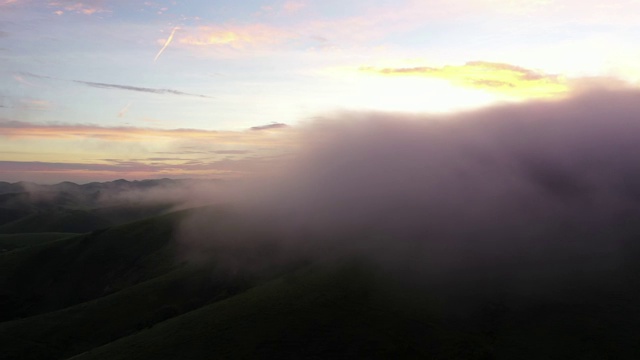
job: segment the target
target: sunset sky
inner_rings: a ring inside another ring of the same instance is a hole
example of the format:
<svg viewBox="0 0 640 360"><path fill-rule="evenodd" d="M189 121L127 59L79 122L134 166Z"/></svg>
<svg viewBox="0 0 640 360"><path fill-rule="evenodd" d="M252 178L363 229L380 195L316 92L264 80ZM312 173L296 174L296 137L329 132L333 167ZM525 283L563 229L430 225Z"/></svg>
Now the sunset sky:
<svg viewBox="0 0 640 360"><path fill-rule="evenodd" d="M637 87L640 76L640 1L546 0L477 0L455 1L434 0L306 1L249 1L23 0L0 0L0 181L28 181L51 183L67 180L79 182L170 177L237 178L265 166L295 145L289 133L305 122L343 111L377 111L436 113L469 110L498 103L561 98L584 86L625 83Z"/></svg>

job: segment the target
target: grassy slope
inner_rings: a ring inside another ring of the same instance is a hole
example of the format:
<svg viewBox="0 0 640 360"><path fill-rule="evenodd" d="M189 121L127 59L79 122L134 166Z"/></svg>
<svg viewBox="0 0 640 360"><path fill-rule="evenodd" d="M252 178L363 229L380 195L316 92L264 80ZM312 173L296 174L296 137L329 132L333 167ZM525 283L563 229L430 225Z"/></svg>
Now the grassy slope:
<svg viewBox="0 0 640 360"><path fill-rule="evenodd" d="M32 195L28 193L18 193L16 194L0 194L0 234L48 232L68 232L83 233L110 226L123 224L167 213L173 208L173 204L165 203L148 204L133 202L95 208L97 204L88 199L64 193L52 194L45 193Z"/></svg>
<svg viewBox="0 0 640 360"><path fill-rule="evenodd" d="M0 324L0 347L9 359L47 359L62 358L87 350L79 359L150 359L254 358L391 358L478 359L565 359L640 358L640 349L637 345L640 332L640 290L635 276L624 279L637 265L621 272L620 282L605 289L596 282L599 291L571 292L572 283L567 283L568 292L512 303L473 297L474 286L458 290L430 286L417 289L382 276L364 263L317 266L294 272L226 299L198 308L249 286L241 276L211 278L213 270L180 268L174 261L175 247L171 239L176 222L183 218L183 212L150 219L103 231L0 254L0 314L12 319L17 315L30 317ZM213 211L206 219L219 219L224 226L243 227ZM474 305L463 309L449 300L455 295ZM252 239L258 230L243 229ZM160 321L150 329L134 332ZM260 249L250 256L266 253Z"/></svg>
<svg viewBox="0 0 640 360"><path fill-rule="evenodd" d="M189 265L176 263L176 250L172 235L177 223L189 211L185 211L133 223L104 231L83 235L9 253L0 256L0 280L4 293L3 315L9 319L17 315L24 318L0 324L0 348L7 359L59 359L98 346L164 320L234 294L249 287L251 283L274 275L248 274L227 268L216 269L212 262ZM212 220L223 214L215 209L205 209ZM221 218L224 224L229 214Z"/></svg>
<svg viewBox="0 0 640 360"><path fill-rule="evenodd" d="M23 209L5 208L0 205L0 226L20 219L29 215L32 214L32 211Z"/></svg>
<svg viewBox="0 0 640 360"><path fill-rule="evenodd" d="M59 208L59 209L48 211L40 211L0 226L0 234L32 233L45 232L63 232L82 233L105 227L112 225L108 220L83 210L74 210Z"/></svg>
<svg viewBox="0 0 640 360"><path fill-rule="evenodd" d="M306 269L254 288L244 293L159 324L152 328L78 356L75 360L122 359L179 359L228 358L238 359L271 358L285 359L364 358L396 358L481 359L488 354L487 339L481 335L454 330L437 321L426 301L418 302L388 293L388 288L362 266L352 264L338 267Z"/></svg>
<svg viewBox="0 0 640 360"><path fill-rule="evenodd" d="M61 310L10 322L0 323L0 347L3 353L3 359L60 359L85 351L152 326L156 323L194 309L216 300L230 296L245 288L247 284L231 277L227 274L204 267L197 268L186 267L106 296Z"/></svg>
<svg viewBox="0 0 640 360"><path fill-rule="evenodd" d="M184 213L174 213L105 230L0 254L0 320L8 320L18 317L24 317L59 309L103 296L136 283L164 274L175 268L173 233L175 222L179 220Z"/></svg>
<svg viewBox="0 0 640 360"><path fill-rule="evenodd" d="M106 220L114 224L123 224L168 213L174 206L174 204L165 203L151 204L134 203L130 204L125 204L101 207L89 210L90 213L96 216Z"/></svg>
<svg viewBox="0 0 640 360"><path fill-rule="evenodd" d="M10 234L0 234L0 252L4 252L41 244L74 236L79 234L73 233L57 233L53 232L51 233L32 233Z"/></svg>
<svg viewBox="0 0 640 360"><path fill-rule="evenodd" d="M528 303L499 303L494 299L472 298L469 306L450 305L449 297L430 287L420 288L403 285L361 266L317 267L291 274L233 297L161 323L152 328L92 350L73 359L89 360L114 359L289 358L293 359L356 358L505 359L605 359L639 359L640 312L636 305L640 299L637 289L628 291L624 289L604 293L592 292L585 298L564 295Z"/></svg>

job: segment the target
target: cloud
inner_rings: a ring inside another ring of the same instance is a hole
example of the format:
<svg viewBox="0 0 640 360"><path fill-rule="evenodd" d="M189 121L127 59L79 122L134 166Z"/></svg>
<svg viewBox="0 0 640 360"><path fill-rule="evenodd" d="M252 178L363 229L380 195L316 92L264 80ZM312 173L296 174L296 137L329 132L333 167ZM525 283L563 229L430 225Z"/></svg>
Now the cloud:
<svg viewBox="0 0 640 360"><path fill-rule="evenodd" d="M32 83L32 82L26 80L23 76L17 74L13 74L13 79L23 85L25 85L31 87L37 87L37 85Z"/></svg>
<svg viewBox="0 0 640 360"><path fill-rule="evenodd" d="M282 9L287 13L295 13L299 11L307 6L307 3L302 1L287 1L282 5Z"/></svg>
<svg viewBox="0 0 640 360"><path fill-rule="evenodd" d="M269 144L281 144L286 143L282 137L272 132L248 131L215 131L192 129L161 129L130 127L106 127L94 125L64 124L39 124L16 121L0 121L0 137L17 138L96 138L114 141L128 141L133 142L156 139L185 140L212 142L218 145L227 144L235 144L267 146Z"/></svg>
<svg viewBox="0 0 640 360"><path fill-rule="evenodd" d="M41 99L33 98L23 98L19 99L14 99L13 103L10 107L23 110L30 110L43 111L50 110L54 105L50 101ZM0 124L2 121L0 119Z"/></svg>
<svg viewBox="0 0 640 360"><path fill-rule="evenodd" d="M480 61L473 61L460 66L454 65L449 65L442 67L383 68L362 67L361 71L387 76L414 76L446 80L464 87L480 89L518 97L550 97L567 93L570 88L566 79L558 75L551 75L509 64Z"/></svg>
<svg viewBox="0 0 640 360"><path fill-rule="evenodd" d="M82 2L70 0L65 0L61 1L49 1L48 6L60 9L53 12L57 15L61 15L64 14L64 11L87 15L92 15L96 13L108 12L109 11L98 4L91 4L91 1L84 1Z"/></svg>
<svg viewBox="0 0 640 360"><path fill-rule="evenodd" d="M352 45L356 43L382 38L392 33L419 26L423 23L424 17L417 16L404 5L383 8L373 6L361 13L334 18L304 19L279 25L263 22L240 24L231 22L220 24L213 24L195 28L183 27L184 35L178 40L181 44L193 47L209 47L219 49L245 50L260 49L289 46L310 46L305 40L311 40L321 38L340 43ZM279 6L266 6L262 8L263 13L275 15L285 14L290 15L310 6L307 2L295 1L288 1ZM410 15L415 19L411 22L406 21L406 15ZM325 44L326 49L330 46Z"/></svg>
<svg viewBox="0 0 640 360"><path fill-rule="evenodd" d="M130 102L118 112L117 117L121 118L125 117L125 116L129 110L132 104L132 102Z"/></svg>
<svg viewBox="0 0 640 360"><path fill-rule="evenodd" d="M11 160L0 165L0 172L3 177L12 177L15 181L24 180L35 181L46 178L47 173L62 181L80 178L91 181L127 177L139 179L162 176L173 177L201 177L212 176L229 178L246 177L253 173L264 173L264 167L272 167L280 161L278 157L296 146L285 128L278 131L212 131L189 129L153 129L130 127L104 127L93 125L51 124L37 124L14 121L0 121L0 139L3 146L0 150L0 160ZM20 149L22 153L16 154L10 152L14 149ZM43 148L47 148L47 154L41 153Z"/></svg>
<svg viewBox="0 0 640 360"><path fill-rule="evenodd" d="M260 47L276 45L297 37L296 35L286 30L264 24L236 25L229 24L225 25L220 25L202 26L195 29L187 30L187 35L183 36L179 41L180 43L193 46L218 46L229 47L235 49L243 49L251 47Z"/></svg>
<svg viewBox="0 0 640 360"><path fill-rule="evenodd" d="M330 49L378 47L386 45L391 36L401 36L424 27L425 20L458 27L460 23L475 23L479 21L488 26L498 26L498 32L508 28L508 33L519 31L527 35L530 28L555 30L559 24L566 24L568 19L579 24L583 21L573 19L578 13L584 21L620 26L618 20L624 19L625 23L634 24L639 17L634 11L620 11L620 5L607 6L590 1L588 6L559 6L553 3L542 3L537 1L477 0L462 3L440 0L426 1L408 0L385 5L361 7L357 5L339 8L339 16L325 16L321 14L333 5L318 6L311 2L288 1L277 5L263 6L260 14L269 15L297 14L302 9L310 8L315 14L314 18L302 17L274 25L275 22L238 23L234 22L212 24L195 28L183 27L185 31L180 43L193 47L230 48L234 50L295 46L310 47L308 40L320 38L328 40L323 49ZM526 14L530 18L524 20L525 26L518 22Z"/></svg>
<svg viewBox="0 0 640 360"><path fill-rule="evenodd" d="M42 179L48 183L54 181L76 181L82 178L90 181L105 180L112 180L117 178L138 179L145 179L162 177L183 178L224 178L229 179L245 177L268 166L275 160L269 157L255 157L256 158L233 159L225 159L221 160L207 159L198 160L177 158L112 159L103 159L98 162L53 162L31 161L0 161L0 172L3 176L3 180L20 181L24 180L35 181Z"/></svg>
<svg viewBox="0 0 640 360"><path fill-rule="evenodd" d="M251 150L204 150L206 149L198 150L191 150L183 149L185 150L169 151L165 151L155 152L155 154L172 155L197 155L206 154L227 155L244 155L249 154L255 152Z"/></svg>
<svg viewBox="0 0 640 360"><path fill-rule="evenodd" d="M213 97L206 95L189 93L172 89L152 88L127 85L114 84L106 83L77 80L67 80L49 76L35 74L28 72L21 72L16 74L18 76L24 76L33 78L46 80L67 81L96 88L107 89L113 89L148 93L166 95L170 95L187 96L212 99Z"/></svg>
<svg viewBox="0 0 640 360"><path fill-rule="evenodd" d="M14 75L20 78L24 76L38 79L49 80L63 80L61 79L60 79L48 76L35 74L30 72L19 72L15 74Z"/></svg>
<svg viewBox="0 0 640 360"><path fill-rule="evenodd" d="M97 88L110 89L115 89L131 91L150 93L159 94L164 94L186 96L190 96L204 98L212 98L212 97L205 95L188 93L176 90L170 89L149 88L126 85L110 84L106 83L92 82L76 80L72 80L73 82Z"/></svg>
<svg viewBox="0 0 640 360"><path fill-rule="evenodd" d="M267 125L257 126L251 127L250 129L254 131L266 130L279 129L289 126L283 123L272 123Z"/></svg>
<svg viewBox="0 0 640 360"><path fill-rule="evenodd" d="M562 100L535 101L447 115L412 115L397 113L347 113L324 116L291 132L300 146L276 169L225 192L226 198L211 201L231 202L241 218L242 229L251 229L251 234L225 232L225 228L216 227L209 213L196 214L185 222L179 233L184 244L201 254L220 245L237 246L274 241L273 248L295 257L322 259L355 254L372 260L389 270L413 281L418 279L442 285L433 293L442 296L460 290L489 295L503 302L505 296L539 297L582 294L575 289L605 289L611 281L617 284L625 270L637 263L637 225L640 220L640 142L636 141L640 132L640 90L595 90Z"/></svg>
<svg viewBox="0 0 640 360"><path fill-rule="evenodd" d="M215 151L212 151L212 153L224 155L241 155L251 153L251 151L245 150L219 150Z"/></svg>

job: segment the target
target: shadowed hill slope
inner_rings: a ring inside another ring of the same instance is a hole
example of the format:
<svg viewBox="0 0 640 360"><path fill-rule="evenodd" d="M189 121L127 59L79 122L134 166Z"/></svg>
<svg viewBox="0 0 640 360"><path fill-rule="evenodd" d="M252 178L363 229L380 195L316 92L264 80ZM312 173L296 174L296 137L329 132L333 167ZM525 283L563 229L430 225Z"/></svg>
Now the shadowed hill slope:
<svg viewBox="0 0 640 360"><path fill-rule="evenodd" d="M176 267L174 244L172 236L175 222L179 220L184 213L171 214L91 233L10 252L0 255L0 288L2 292L0 296L0 319L7 320L17 317L24 317L55 310L100 297L131 285L166 273Z"/></svg>
<svg viewBox="0 0 640 360"><path fill-rule="evenodd" d="M223 299L247 288L248 282L211 267L191 267L187 266L143 282L128 287L120 291L60 310L5 323L0 323L0 344L3 350L3 359L36 359L40 360L53 359L62 359L110 342L152 326L157 323L179 315L217 300Z"/></svg>
<svg viewBox="0 0 640 360"><path fill-rule="evenodd" d="M640 316L632 298L612 300L606 296L582 301L576 298L568 302L556 299L525 306L495 302L475 297L473 306L458 308L448 302L448 297L431 289L404 284L386 276L365 263L349 262L305 268L235 296L161 323L151 328L77 356L74 360L129 359L193 359L214 358L247 359L374 359L401 358L460 359L566 359L570 358L591 359L613 358L620 359L636 359L640 354L634 333Z"/></svg>
<svg viewBox="0 0 640 360"><path fill-rule="evenodd" d="M637 340L640 320L637 263L637 221L620 222L600 235L629 244L622 265L610 268L567 258L574 266L559 267L558 254L542 254L531 259L531 266L546 271L535 271L527 277L512 273L517 282L504 282L490 272L479 274L467 270L458 276L415 272L411 266L384 264L364 256L355 257L335 249L335 254L298 258L270 243L276 234L227 209L211 207L172 213L86 234L30 246L0 254L0 348L5 359L201 359L206 358L287 359L420 358L443 359L603 359L639 359ZM194 243L176 242L186 228L199 236ZM367 233L353 233L350 239L366 244ZM562 240L571 240L564 232L550 232ZM588 277L584 273L566 274L576 269L591 270Z"/></svg>
<svg viewBox="0 0 640 360"><path fill-rule="evenodd" d="M197 359L210 357L221 358L261 358L320 359L409 357L414 358L443 354L442 358L456 358L448 355L464 355L468 359L480 359L486 352L483 339L470 334L459 333L436 322L429 322L427 303L418 313L406 307L409 303L382 292L369 270L358 265L348 264L339 266L331 265L327 268L310 268L296 272L238 295L165 322L132 336L93 350L73 359ZM458 346L457 341L466 341L470 346L466 349Z"/></svg>
<svg viewBox="0 0 640 360"><path fill-rule="evenodd" d="M190 264L178 259L179 247L174 234L178 223L193 210L186 210L100 231L24 248L0 255L1 317L6 321L0 324L0 346L6 359L61 359L104 344L139 331L156 323L233 295L282 272L278 265L268 269L264 268L258 273L218 265L211 259ZM203 209L213 222L224 226L233 216L227 211L214 208Z"/></svg>
<svg viewBox="0 0 640 360"><path fill-rule="evenodd" d="M62 239L78 235L74 233L54 233L31 233L9 234L0 234L0 253L14 250L26 247L43 244L48 242Z"/></svg>
<svg viewBox="0 0 640 360"><path fill-rule="evenodd" d="M66 209L62 208L44 212L39 211L9 223L0 226L0 234L34 233L43 232L62 232L83 233L110 226L112 223L106 219L95 215L87 211Z"/></svg>

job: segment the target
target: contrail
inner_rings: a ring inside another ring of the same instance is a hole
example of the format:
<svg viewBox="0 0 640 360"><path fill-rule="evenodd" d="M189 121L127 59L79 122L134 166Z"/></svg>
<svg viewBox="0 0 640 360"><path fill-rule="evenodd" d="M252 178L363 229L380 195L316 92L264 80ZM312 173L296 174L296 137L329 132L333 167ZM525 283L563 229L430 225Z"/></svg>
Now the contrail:
<svg viewBox="0 0 640 360"><path fill-rule="evenodd" d="M170 35L165 42L163 46L157 54L154 59L154 64L158 59L159 57L164 51L172 41L175 33L179 28L180 27L174 27L171 32Z"/></svg>
<svg viewBox="0 0 640 360"><path fill-rule="evenodd" d="M123 118L125 116L129 109L132 104L132 102L128 102L126 106L119 111L117 115L119 118Z"/></svg>

